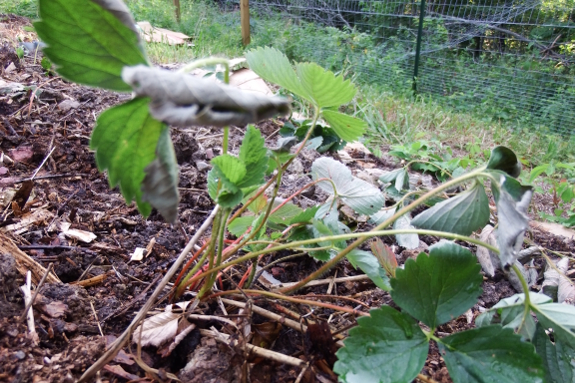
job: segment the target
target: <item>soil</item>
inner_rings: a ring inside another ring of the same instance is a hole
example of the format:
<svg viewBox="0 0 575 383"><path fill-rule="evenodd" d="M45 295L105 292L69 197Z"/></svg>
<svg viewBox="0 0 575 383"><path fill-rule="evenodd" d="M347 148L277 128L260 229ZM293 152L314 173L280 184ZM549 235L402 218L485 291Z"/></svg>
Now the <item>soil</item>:
<svg viewBox="0 0 575 383"><path fill-rule="evenodd" d="M13 254L0 253L0 382L74 382L124 330L152 292L155 285L171 265L214 206L206 191L207 163L220 152L221 131L208 128L171 131L178 160L181 167L179 223L169 226L155 211L146 219L142 218L133 204L126 205L117 187L110 190L106 175L99 172L88 143L98 114L107 108L129 99L130 95L98 90L70 83L43 69L40 63L42 55L19 58L16 54L17 38L33 39L34 35L22 28L31 24L27 19L10 15L0 16L2 36L0 51L1 80L22 85L14 91L0 95L0 149L4 156L0 168L0 231L38 264L45 267L51 265L61 283L43 283L32 307L37 339L32 335L25 319L20 319L26 305L19 287L25 283L25 277L18 272ZM334 341L345 337L348 328L356 323L354 316L330 309L257 298L251 304L310 326L306 334L246 309L240 310L217 301L200 304L193 313L213 316L206 320L194 322L195 326L172 351L166 353L166 347L146 346L141 351L140 361L156 370L156 379L175 374L184 382L244 382L249 375L250 382L337 382L332 368L338 346ZM299 295L317 294L323 302L364 311L392 303L389 294L377 288L367 279L301 289ZM502 273L484 279L483 294L473 308L471 317L463 316L440 328L440 336L473 327L473 318L480 312L516 292ZM135 346L127 346L100 372L101 382L154 381L154 376L140 367ZM349 148L333 157L347 163L359 177L370 180L383 170L392 170L398 163L391 157L378 158L359 149ZM280 196L287 197L310 181L309 170L318 153L305 150L301 157L293 163L282 183ZM279 263L269 270L281 283L301 280L321 265L310 257L304 256ZM253 356L246 352L246 338L260 336L256 344L310 363L311 367L300 374L302 368ZM567 252L575 250L575 242L534 228L527 236L537 244L551 250ZM437 382L451 382L437 346L433 345L422 373ZM275 147L280 121L259 123L268 146ZM325 198L319 189L311 189L294 199L302 207L310 206ZM64 234L57 223L69 223L71 228L96 236L89 244ZM344 277L362 274L344 260L325 277ZM212 327L233 337L238 342L225 344L201 333ZM232 128L231 151L236 153L241 143L242 129ZM231 278L236 284L246 270L247 264L228 270ZM141 261L130 260L135 248L147 248L150 253ZM401 263L417 253L396 247ZM368 229L370 225L351 214L345 219L357 219L357 229ZM422 249L436 242L438 238L422 237ZM264 258L266 264L289 254L282 253ZM232 318L238 331L216 318ZM169 302L164 299L156 306L159 311ZM539 258L535 265L540 274L543 263ZM23 182L38 171L32 183ZM223 288L234 288L227 280ZM335 339L329 332L339 332Z"/></svg>

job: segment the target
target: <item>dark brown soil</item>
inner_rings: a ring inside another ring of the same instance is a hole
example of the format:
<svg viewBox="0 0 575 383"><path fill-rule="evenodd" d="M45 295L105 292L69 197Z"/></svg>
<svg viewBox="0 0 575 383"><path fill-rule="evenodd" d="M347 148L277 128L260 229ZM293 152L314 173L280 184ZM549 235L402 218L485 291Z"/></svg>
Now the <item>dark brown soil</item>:
<svg viewBox="0 0 575 383"><path fill-rule="evenodd" d="M103 91L69 83L44 70L33 57L18 58L14 49L17 40L7 39L0 48L1 80L24 85L21 91L0 95L0 151L13 160L0 163L0 195L5 196L19 188L47 159L35 178L28 202L18 208L0 198L0 229L36 262L46 267L51 263L62 284L43 284L33 306L38 343L34 343L25 320L20 320L25 305L19 287L24 284L24 277L19 274L12 254L0 254L0 382L73 382L103 353L107 344L121 334L150 295L156 282L161 278L211 211L213 204L206 191L206 163L220 152L221 132L207 128L192 130L174 130L172 134L181 171L181 200L178 225L169 225L155 212L144 220L133 205L126 205L118 189L110 189L105 175L98 172L93 154L88 148L91 131L99 112L128 99L129 95ZM165 359L156 347L147 347L142 350L141 360L162 374L174 373L187 382L243 382L248 375L252 382L295 382L300 374L300 368L247 355L242 345L232 347L200 335L199 329L215 328L240 338L238 334L215 320L200 322ZM251 334L265 332L257 327L279 326L265 341L267 348L313 363L299 379L303 382L336 382L332 369L336 347L332 340L309 332L305 334L254 313L226 306L226 312L215 300L198 306L196 313L241 319L243 328L251 328ZM330 289L331 298L325 298L328 284L304 289L297 294L318 294L324 302L363 311L392 303L389 295L366 280L338 283ZM344 338L348 328L356 322L354 316L329 309L259 298L251 304L305 323L329 323L328 332L342 330L336 340ZM118 382L133 380L152 381L152 377L134 362L135 347L125 349L101 371L101 381ZM321 266L314 259L304 256L276 264L270 271L281 282L296 282ZM291 167L283 182L280 194L285 198L310 181L309 170L318 153L307 151ZM507 280L500 274L484 281L484 292L473 310L473 316L515 292ZM356 173L369 169L390 169L396 164L392 158L378 159L371 155L351 150L351 165ZM450 382L445 364L434 345L422 373L439 382ZM529 237L537 244L556 251L573 251L575 243L540 231L533 231ZM72 228L96 234L94 242L85 243L68 238L49 227L53 221L69 221ZM12 16L0 16L0 23L15 35L29 20ZM474 326L463 316L440 329L441 336ZM278 123L266 122L259 125L270 147L275 145ZM324 277L343 277L361 274L345 261ZM304 207L315 204L322 195L312 189L294 200ZM151 252L141 261L129 261L136 247L146 248L153 241ZM40 210L48 212L44 219L35 220L30 226L15 228L34 212ZM232 128L231 152L237 151L241 141L241 129ZM235 284L244 273L247 264L228 271ZM100 280L86 288L72 283L99 276ZM265 257L264 264L283 257L286 253ZM423 237L428 246L438 239ZM370 226L365 223L357 223L362 230ZM234 288L226 279L223 288Z"/></svg>

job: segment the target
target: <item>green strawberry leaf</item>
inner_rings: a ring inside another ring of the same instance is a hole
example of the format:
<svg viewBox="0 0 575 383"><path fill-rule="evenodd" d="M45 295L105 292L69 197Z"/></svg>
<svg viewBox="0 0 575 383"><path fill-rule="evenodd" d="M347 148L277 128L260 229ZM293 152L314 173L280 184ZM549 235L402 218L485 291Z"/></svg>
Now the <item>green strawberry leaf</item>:
<svg viewBox="0 0 575 383"><path fill-rule="evenodd" d="M540 324L545 328L552 328L555 340L558 340L575 349L575 306L567 304L552 303L536 304L532 303L532 308L535 313Z"/></svg>
<svg viewBox="0 0 575 383"><path fill-rule="evenodd" d="M544 374L543 365L541 359L536 353L532 344L522 341L520 336L513 333L512 329L507 329L500 326L494 325L461 332L442 338L438 344L440 352L444 359L453 382L483 383L488 382L515 383L542 383Z"/></svg>
<svg viewBox="0 0 575 383"><path fill-rule="evenodd" d="M575 349L557 339L552 343L542 326L538 325L536 329L534 343L538 355L542 358L545 371L546 382L553 383L575 383L575 368L574 364L575 358Z"/></svg>
<svg viewBox="0 0 575 383"><path fill-rule="evenodd" d="M267 169L269 160L265 146L265 140L261 135L260 131L251 125L249 125L241 145L240 147L239 156L240 161L245 165L246 170L246 174L238 186L243 188L264 183L264 175Z"/></svg>
<svg viewBox="0 0 575 383"><path fill-rule="evenodd" d="M367 123L363 120L334 111L328 110L323 110L322 115L326 121L339 137L344 140L350 142L356 141L367 129Z"/></svg>
<svg viewBox="0 0 575 383"><path fill-rule="evenodd" d="M482 184L476 183L472 189L437 204L416 216L410 223L417 228L444 231L464 235L469 235L475 231L485 226L489 221L490 214L488 197Z"/></svg>
<svg viewBox="0 0 575 383"><path fill-rule="evenodd" d="M350 102L356 94L357 90L350 80L344 80L343 76L336 76L333 72L327 71L317 64L313 63L297 63L296 70L302 85L306 92L312 99L314 104L321 108L336 107Z"/></svg>
<svg viewBox="0 0 575 383"><path fill-rule="evenodd" d="M383 290L387 291L391 290L390 282L385 270L380 265L376 257L371 253L363 250L353 249L347 256L347 258L354 268L359 268L373 281L375 285Z"/></svg>
<svg viewBox="0 0 575 383"><path fill-rule="evenodd" d="M140 213L145 216L149 215L151 211L151 205L142 201L142 193L141 186L145 176L144 168L156 158L156 149L161 132L166 129L166 125L156 120L150 115L148 107L149 100L145 98L137 98L125 103L108 109L99 116L90 141L90 148L96 151L96 162L100 171L108 170L110 188L119 184L121 192L128 204L135 198Z"/></svg>
<svg viewBox="0 0 575 383"><path fill-rule="evenodd" d="M233 184L237 186L244 178L247 172L246 166L238 158L228 154L223 154L212 159L211 161L214 166L214 169L216 169L224 176L226 180Z"/></svg>
<svg viewBox="0 0 575 383"><path fill-rule="evenodd" d="M132 88L122 80L121 74L123 67L141 64L148 65L147 59L140 43L138 32L125 4L119 0L98 1L76 0L39 0L40 21L33 24L41 40L48 45L42 51L57 67L57 72L69 80L86 85L119 91L131 92Z"/></svg>
<svg viewBox="0 0 575 383"><path fill-rule="evenodd" d="M263 48L259 48L246 53L246 59L251 70L252 70L262 78L267 81L278 85L299 96L307 99L311 101L310 97L304 89L289 60L285 55L275 48L267 47Z"/></svg>
<svg viewBox="0 0 575 383"><path fill-rule="evenodd" d="M416 260L410 259L405 263L404 269L396 268L396 278L391 279L392 290L391 295L395 303L408 313L433 329L440 325L456 318L474 305L481 292L482 277L479 272L481 268L475 256L468 250L451 242L443 240L430 247L430 254L420 253Z"/></svg>
<svg viewBox="0 0 575 383"><path fill-rule="evenodd" d="M254 216L243 216L234 219L228 226L228 231L238 238L243 234L252 226L256 217Z"/></svg>
<svg viewBox="0 0 575 383"><path fill-rule="evenodd" d="M340 381L346 383L368 383L374 382L384 383L411 382L421 370L424 364L428 353L429 345L426 337L414 319L388 306L384 306L379 309L370 311L370 317L361 317L357 319L358 325L349 331L349 336L344 342L345 347L339 349L337 353L338 360L335 364L333 369L339 376Z"/></svg>

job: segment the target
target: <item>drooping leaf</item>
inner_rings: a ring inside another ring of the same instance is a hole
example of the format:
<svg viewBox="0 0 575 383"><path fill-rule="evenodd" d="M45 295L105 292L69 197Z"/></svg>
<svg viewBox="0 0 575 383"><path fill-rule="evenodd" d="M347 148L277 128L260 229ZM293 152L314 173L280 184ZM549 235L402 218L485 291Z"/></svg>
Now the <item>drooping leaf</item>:
<svg viewBox="0 0 575 383"><path fill-rule="evenodd" d="M489 382L514 383L543 383L544 371L541 359L536 353L532 344L522 341L519 335L514 334L512 330L495 325L459 332L443 338L438 343L439 349L445 361L450 375L454 382L482 383Z"/></svg>
<svg viewBox="0 0 575 383"><path fill-rule="evenodd" d="M407 249L416 249L419 245L419 236L414 233L410 234L396 234L396 239L398 244L403 247ZM409 215L405 214L396 220L393 225L393 230L414 229L414 227L411 222Z"/></svg>
<svg viewBox="0 0 575 383"><path fill-rule="evenodd" d="M515 178L519 176L521 172L522 167L515 154L512 150L506 147L502 146L498 146L492 150L487 167L487 169L500 170L505 172L511 176Z"/></svg>
<svg viewBox="0 0 575 383"><path fill-rule="evenodd" d="M143 346L159 346L167 342L174 340L178 334L187 328L195 325L188 322L183 317L182 313L190 303L190 301L166 306L163 313L157 314L144 320L141 325L136 328L132 335L133 339L133 343L139 343Z"/></svg>
<svg viewBox="0 0 575 383"><path fill-rule="evenodd" d="M322 111L322 115L326 121L341 139L350 142L356 141L360 137L363 135L367 128L367 123L360 119L339 112L327 110Z"/></svg>
<svg viewBox="0 0 575 383"><path fill-rule="evenodd" d="M421 370L425 362L429 346L428 341L415 320L407 315L388 306L384 306L379 309L370 311L370 317L361 317L357 320L358 326L351 329L348 337L344 342L345 347L341 348L336 354L338 358L333 370L339 375L340 382L349 383L362 383L373 382L386 383L411 382Z"/></svg>
<svg viewBox="0 0 575 383"><path fill-rule="evenodd" d="M264 175L268 165L267 149L265 147L265 140L261 135L260 131L251 125L249 125L241 145L239 153L239 158L245 166L246 170L246 174L242 181L238 186L243 188L246 187L262 184L264 180Z"/></svg>
<svg viewBox="0 0 575 383"><path fill-rule="evenodd" d="M315 206L304 210L304 211L299 214L291 219L289 222L290 225L298 223L303 223L310 222L313 218L319 209L319 206Z"/></svg>
<svg viewBox="0 0 575 383"><path fill-rule="evenodd" d="M308 99L308 101L312 101L307 93L303 88L299 79L288 58L277 49L269 47L260 48L246 52L246 59L251 70L252 70L262 78L267 81L276 84L301 97Z"/></svg>
<svg viewBox="0 0 575 383"><path fill-rule="evenodd" d="M381 209L381 210L370 216L370 221L376 225L380 225L381 224L394 215L396 211L396 208L389 208L385 207Z"/></svg>
<svg viewBox="0 0 575 383"><path fill-rule="evenodd" d="M321 178L328 178L332 180L337 190L337 196L347 205L360 214L370 215L380 210L384 203L384 197L378 188L358 178L352 176L351 171L343 164L330 158L323 157L314 161L312 165L312 176L315 181ZM334 195L332 184L326 181L318 182L319 187L331 195Z"/></svg>
<svg viewBox="0 0 575 383"><path fill-rule="evenodd" d="M243 180L247 172L246 167L238 158L228 154L223 154L212 159L212 164L214 165L214 169L218 169L224 177L236 186L239 182Z"/></svg>
<svg viewBox="0 0 575 383"><path fill-rule="evenodd" d="M143 181L142 188L143 193L142 200L151 204L164 218L168 222L175 223L177 216L177 209L180 197L178 189L179 177L179 170L173 144L170 138L169 129L166 127L162 132L158 141L156 152L156 159L149 164L145 169L146 176Z"/></svg>
<svg viewBox="0 0 575 383"><path fill-rule="evenodd" d="M376 257L369 252L361 250L353 249L347 256L347 258L352 265L356 268L360 268L374 283L378 287L386 291L390 291L391 287L389 283L389 279L384 269L380 265Z"/></svg>
<svg viewBox="0 0 575 383"><path fill-rule="evenodd" d="M303 213L303 210L294 204L290 201L271 214L270 213L269 220L270 221L277 224L282 224L288 226L292 219ZM276 198L273 205L278 206L284 200Z"/></svg>
<svg viewBox="0 0 575 383"><path fill-rule="evenodd" d="M490 214L488 197L485 192L483 185L477 183L473 188L455 197L450 198L437 204L416 216L411 223L413 226L424 229L443 231L464 235L469 235L475 231L483 227L488 223Z"/></svg>
<svg viewBox="0 0 575 383"><path fill-rule="evenodd" d="M77 83L119 91L131 91L131 87L122 80L121 74L123 67L141 64L147 65L147 60L135 28L135 24L123 2L119 0L96 1L76 0L40 0L39 5L40 21L33 24L41 40L48 45L42 51L57 67L57 72L62 76Z"/></svg>
<svg viewBox="0 0 575 383"><path fill-rule="evenodd" d="M405 168L399 168L391 171L386 172L381 176L379 177L379 181L380 181L385 184L394 182L400 175L401 173L405 173L406 172Z"/></svg>
<svg viewBox="0 0 575 383"><path fill-rule="evenodd" d="M526 190L518 201L511 196L504 188L501 188L497 202L497 213L499 221L497 232L497 239L502 267L507 270L517 259L522 246L524 233L528 226L528 220L527 211L533 194L531 189ZM503 180L502 184L506 183Z"/></svg>
<svg viewBox="0 0 575 383"><path fill-rule="evenodd" d="M408 313L433 329L442 324L454 319L473 306L481 292L482 277L479 272L480 268L474 255L468 250L451 242L443 240L430 247L430 254L420 253L416 260L410 259L405 263L405 269L396 269L396 278L391 279L392 290L391 295L395 303Z"/></svg>
<svg viewBox="0 0 575 383"><path fill-rule="evenodd" d="M386 271L389 276L395 277L395 270L397 269L398 265L395 253L385 244L377 237L371 242L371 248L373 253L377 259L379 263Z"/></svg>
<svg viewBox="0 0 575 383"><path fill-rule="evenodd" d="M527 340L533 339L536 324L531 314L524 317L525 309L525 303L524 294L517 294L507 298L503 299L490 309L480 314L475 321L477 327L487 326L493 324L499 324L504 327L517 331L521 325L519 333ZM542 294L530 293L530 299L533 304L541 304L550 303L552 299Z"/></svg>
<svg viewBox="0 0 575 383"><path fill-rule="evenodd" d="M327 71L315 63L298 63L296 66L296 72L303 88L312 99L315 105L321 108L336 107L350 102L356 94L357 90L353 84L348 80L344 80L343 76L336 76L333 72Z"/></svg>
<svg viewBox="0 0 575 383"><path fill-rule="evenodd" d="M175 126L197 126L209 125L222 127L229 125L243 125L256 122L278 115L284 115L289 113L289 101L281 97L270 97L254 92L248 92L232 86L207 79L183 73L140 65L123 68L122 73L123 80L130 85L138 96L151 97L150 111L155 118Z"/></svg>
<svg viewBox="0 0 575 383"><path fill-rule="evenodd" d="M235 218L228 226L228 231L238 238L248 230L248 228L252 226L256 217L252 216L244 216Z"/></svg>
<svg viewBox="0 0 575 383"><path fill-rule="evenodd" d="M575 349L564 343L560 340L555 339L554 343L551 342L542 326L537 326L535 338L533 342L536 348L537 353L542 359L545 371L546 382L561 383L575 383Z"/></svg>
<svg viewBox="0 0 575 383"><path fill-rule="evenodd" d="M151 205L142 201L141 185L145 175L144 168L154 160L156 147L161 133L167 127L162 123L154 119L150 114L148 108L149 99L137 98L125 103L108 109L99 116L90 141L90 148L96 151L96 162L100 171L108 170L108 174L110 187L114 187L119 184L122 194L128 204L135 198L140 213L145 216L149 215L151 211Z"/></svg>

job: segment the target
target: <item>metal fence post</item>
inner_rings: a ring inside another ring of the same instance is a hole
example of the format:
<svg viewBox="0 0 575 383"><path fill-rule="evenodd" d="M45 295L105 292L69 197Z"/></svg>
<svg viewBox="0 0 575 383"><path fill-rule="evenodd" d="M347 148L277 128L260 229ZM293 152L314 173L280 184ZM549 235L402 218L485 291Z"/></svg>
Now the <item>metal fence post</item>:
<svg viewBox="0 0 575 383"><path fill-rule="evenodd" d="M416 43L416 49L414 67L412 88L415 96L417 92L417 83L419 64L420 60L421 44L423 25L425 14L425 0L421 0L420 7L420 14L419 21L417 38Z"/></svg>

